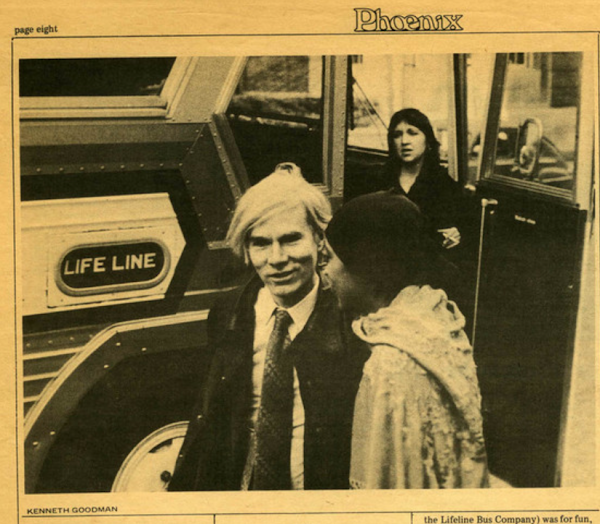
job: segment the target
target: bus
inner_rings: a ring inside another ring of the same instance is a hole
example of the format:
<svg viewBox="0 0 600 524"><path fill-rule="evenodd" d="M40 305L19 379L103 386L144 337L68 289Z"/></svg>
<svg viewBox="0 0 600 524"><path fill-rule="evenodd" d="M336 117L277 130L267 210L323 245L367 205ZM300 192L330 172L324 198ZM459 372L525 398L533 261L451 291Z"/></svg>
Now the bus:
<svg viewBox="0 0 600 524"><path fill-rule="evenodd" d="M597 229L595 210L596 132L593 52L567 49L563 52L317 56L60 58L19 60L19 228L22 343L20 350L26 493L166 491L208 361L206 322L212 303L244 282L244 270L233 262L225 237L232 211L242 193L284 161L296 162L309 182L320 188L337 208L355 196L377 190L375 182L387 159L387 122L402 107L417 107L430 118L441 146L441 159L464 193L467 223L459 261L469 298L464 308L479 374L489 468L494 477L513 487L593 486L594 451L594 385Z"/></svg>

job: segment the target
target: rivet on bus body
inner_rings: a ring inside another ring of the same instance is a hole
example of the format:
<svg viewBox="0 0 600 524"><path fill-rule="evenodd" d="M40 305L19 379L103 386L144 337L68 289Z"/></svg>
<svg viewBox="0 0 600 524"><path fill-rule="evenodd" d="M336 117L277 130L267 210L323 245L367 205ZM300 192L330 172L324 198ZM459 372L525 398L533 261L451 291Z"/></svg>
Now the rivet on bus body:
<svg viewBox="0 0 600 524"><path fill-rule="evenodd" d="M36 172L39 173L41 172L41 168L36 168Z"/></svg>
<svg viewBox="0 0 600 524"><path fill-rule="evenodd" d="M161 167L164 167L164 163L160 163L159 166L159 167L163 168Z"/></svg>
<svg viewBox="0 0 600 524"><path fill-rule="evenodd" d="M50 436L55 436L56 434L56 432L54 431L50 431Z"/></svg>
<svg viewBox="0 0 600 524"><path fill-rule="evenodd" d="M179 163L178 166L179 167L183 167L183 163Z"/></svg>
<svg viewBox="0 0 600 524"><path fill-rule="evenodd" d="M171 478L172 480L172 475L170 471L164 470L165 471L161 472L160 477L161 481L165 483L170 482Z"/></svg>
<svg viewBox="0 0 600 524"><path fill-rule="evenodd" d="M101 165L100 168L100 170L105 170L105 166L103 165Z"/></svg>
<svg viewBox="0 0 600 524"><path fill-rule="evenodd" d="M141 350L142 352L146 352L147 351L147 347L142 347Z"/></svg>
<svg viewBox="0 0 600 524"><path fill-rule="evenodd" d="M105 364L103 367L105 368L103 369L108 369L110 367L109 364Z"/></svg>
<svg viewBox="0 0 600 524"><path fill-rule="evenodd" d="M119 341L114 344L118 347L121 346L121 342Z"/></svg>
<svg viewBox="0 0 600 524"><path fill-rule="evenodd" d="M186 179L185 182L186 184L190 184L192 182L188 179Z"/></svg>
<svg viewBox="0 0 600 524"><path fill-rule="evenodd" d="M34 441L32 444L33 447L37 447L39 446L39 442L38 441Z"/></svg>
<svg viewBox="0 0 600 524"><path fill-rule="evenodd" d="M125 165L121 164L120 167L120 169L125 169Z"/></svg>
<svg viewBox="0 0 600 524"><path fill-rule="evenodd" d="M85 169L84 165L83 167L82 165L79 169L80 171L84 171Z"/></svg>
<svg viewBox="0 0 600 524"><path fill-rule="evenodd" d="M59 167L59 172L63 172L64 170L64 168L63 167Z"/></svg>
<svg viewBox="0 0 600 524"><path fill-rule="evenodd" d="M145 164L144 163L140 163L140 168L144 168Z"/></svg>
<svg viewBox="0 0 600 524"><path fill-rule="evenodd" d="M196 196L192 196L191 198L193 201L196 200Z"/></svg>

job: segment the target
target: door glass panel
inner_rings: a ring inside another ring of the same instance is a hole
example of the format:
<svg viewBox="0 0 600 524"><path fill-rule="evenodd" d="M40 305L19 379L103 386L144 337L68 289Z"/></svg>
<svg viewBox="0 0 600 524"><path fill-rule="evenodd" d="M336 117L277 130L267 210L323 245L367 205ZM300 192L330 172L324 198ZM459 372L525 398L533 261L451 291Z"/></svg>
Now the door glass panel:
<svg viewBox="0 0 600 524"><path fill-rule="evenodd" d="M322 166L322 95L323 59L319 56L269 56L249 58L227 111L228 117L250 180L253 184L271 173L277 164L283 162L293 162L300 166L305 177L312 183L323 183Z"/></svg>
<svg viewBox="0 0 600 524"><path fill-rule="evenodd" d="M452 55L359 55L351 57L352 77L352 111L348 128L348 145L378 150L387 152L387 127L391 117L396 111L410 107L418 109L430 118L438 140L441 144L440 154L443 161L448 161L448 112L451 83L450 67Z"/></svg>
<svg viewBox="0 0 600 524"><path fill-rule="evenodd" d="M578 114L581 53L513 53L509 54L497 141L495 166L491 176L512 183L522 184L540 192L570 197L574 186L575 171L576 133Z"/></svg>
<svg viewBox="0 0 600 524"><path fill-rule="evenodd" d="M175 61L172 57L159 58L56 59L24 59L19 62L20 97L88 97L121 96L146 96L159 95Z"/></svg>
<svg viewBox="0 0 600 524"><path fill-rule="evenodd" d="M487 114L487 102L491 85L495 54L468 54L467 59L467 107L468 143L468 182L473 185L477 178L477 173L482 147L481 142Z"/></svg>

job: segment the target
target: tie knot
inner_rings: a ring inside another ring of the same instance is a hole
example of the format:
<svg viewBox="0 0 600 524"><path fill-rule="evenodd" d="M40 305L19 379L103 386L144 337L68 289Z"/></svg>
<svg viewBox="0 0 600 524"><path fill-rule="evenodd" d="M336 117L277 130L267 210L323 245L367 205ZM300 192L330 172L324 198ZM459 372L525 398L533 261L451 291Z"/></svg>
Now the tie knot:
<svg viewBox="0 0 600 524"><path fill-rule="evenodd" d="M274 313L275 319L274 326L274 330L287 330L293 321L287 310L283 309L277 308Z"/></svg>

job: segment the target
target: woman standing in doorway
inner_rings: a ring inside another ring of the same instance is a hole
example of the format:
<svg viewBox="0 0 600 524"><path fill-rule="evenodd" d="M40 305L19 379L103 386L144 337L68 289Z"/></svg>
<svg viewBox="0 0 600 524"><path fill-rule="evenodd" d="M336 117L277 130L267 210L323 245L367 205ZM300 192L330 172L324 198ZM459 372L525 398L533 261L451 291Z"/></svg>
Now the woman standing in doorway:
<svg viewBox="0 0 600 524"><path fill-rule="evenodd" d="M430 121L420 110L407 108L397 112L392 116L388 129L389 158L385 168L385 175L384 185L394 193L407 197L418 206L426 220L427 233L446 249L451 249L461 244L461 230L462 196L459 186L448 174L447 169L440 164L440 144L436 138Z"/></svg>

